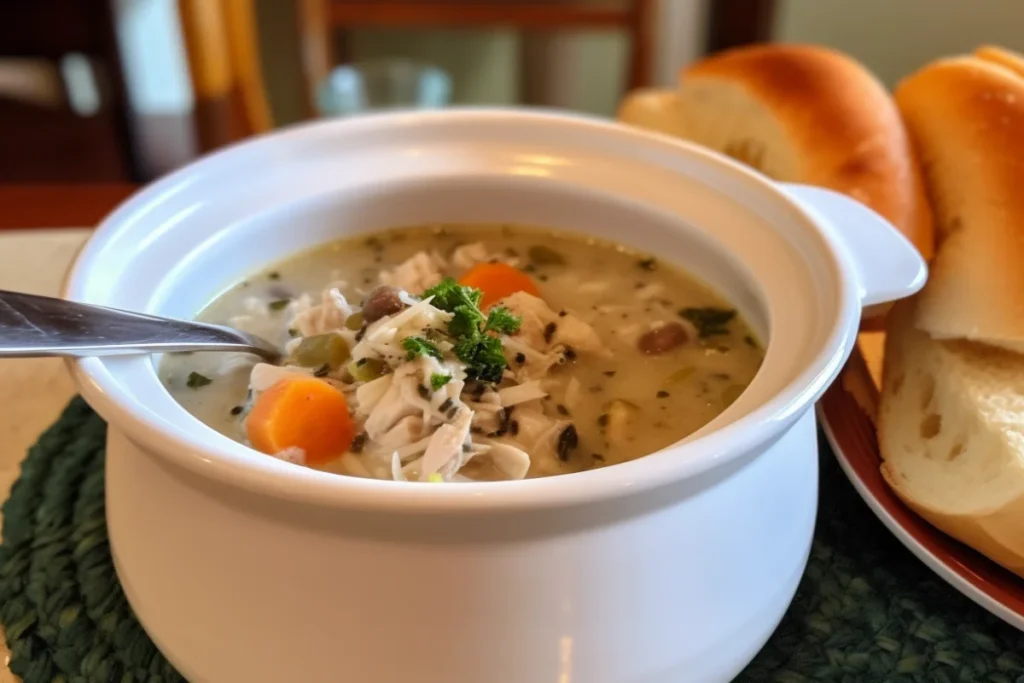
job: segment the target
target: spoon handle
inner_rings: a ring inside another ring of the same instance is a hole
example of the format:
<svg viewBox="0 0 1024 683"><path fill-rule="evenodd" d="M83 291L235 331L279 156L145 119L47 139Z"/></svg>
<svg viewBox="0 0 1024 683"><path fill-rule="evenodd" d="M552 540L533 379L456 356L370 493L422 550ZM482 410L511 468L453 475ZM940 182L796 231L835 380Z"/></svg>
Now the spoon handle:
<svg viewBox="0 0 1024 683"><path fill-rule="evenodd" d="M190 351L247 351L273 360L280 353L268 342L236 330L221 326L164 318L54 298L0 290L0 357L72 356L79 357Z"/></svg>

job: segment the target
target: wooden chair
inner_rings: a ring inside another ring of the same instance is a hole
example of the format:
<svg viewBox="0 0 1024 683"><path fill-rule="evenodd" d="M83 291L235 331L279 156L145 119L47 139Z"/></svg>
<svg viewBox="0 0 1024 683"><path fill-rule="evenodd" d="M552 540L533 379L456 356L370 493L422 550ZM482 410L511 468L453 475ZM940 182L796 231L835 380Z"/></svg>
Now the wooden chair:
<svg viewBox="0 0 1024 683"><path fill-rule="evenodd" d="M202 153L271 128L272 122L262 74L254 5L254 0L178 0L181 25L195 100L193 115L198 151Z"/></svg>
<svg viewBox="0 0 1024 683"><path fill-rule="evenodd" d="M652 0L587 1L557 2L538 0L458 0L443 2L423 0L298 0L298 16L309 105L312 112L316 86L327 76L333 65L347 58L335 49L338 32L358 27L456 27L460 28L509 27L529 31L555 31L593 29L620 29L630 36L627 85L630 90L647 84L651 69L652 39Z"/></svg>
<svg viewBox="0 0 1024 683"><path fill-rule="evenodd" d="M0 59L8 60L6 66L13 73L22 61L51 74L53 97L41 98L24 97L18 92L0 92L0 182L32 182L123 181L137 179L120 58L109 0L0 0ZM87 65L97 97L89 111L75 111L69 80L59 76L61 64L67 65L68 55L75 55L78 65ZM28 73L27 78L34 81L47 80L38 73Z"/></svg>

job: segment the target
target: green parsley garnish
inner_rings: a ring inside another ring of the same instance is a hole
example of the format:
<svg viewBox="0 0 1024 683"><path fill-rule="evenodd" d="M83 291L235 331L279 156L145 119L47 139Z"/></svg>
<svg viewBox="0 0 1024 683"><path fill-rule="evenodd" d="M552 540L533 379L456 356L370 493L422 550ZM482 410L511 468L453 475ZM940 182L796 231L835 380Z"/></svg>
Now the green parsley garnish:
<svg viewBox="0 0 1024 683"><path fill-rule="evenodd" d="M423 298L433 297L431 303L434 307L454 314L459 307L463 306L479 311L479 307L483 294L482 290L460 285L452 278L448 277L435 286L426 290L423 294Z"/></svg>
<svg viewBox="0 0 1024 683"><path fill-rule="evenodd" d="M186 382L186 386L189 388L196 389L211 384L212 380L208 377L197 372L192 371L188 376Z"/></svg>
<svg viewBox="0 0 1024 683"><path fill-rule="evenodd" d="M487 382L499 382L507 365L500 338L485 334L479 333L477 335L463 337L456 342L454 349L456 356L467 365L467 377Z"/></svg>
<svg viewBox="0 0 1024 683"><path fill-rule="evenodd" d="M411 336L403 339L402 344L407 353L407 359L412 360L421 355L427 355L439 359L443 358L441 352L436 345L429 341L420 337Z"/></svg>
<svg viewBox="0 0 1024 683"><path fill-rule="evenodd" d="M736 310L713 307L703 307L701 308L684 308L679 311L679 315L693 324L697 329L700 338L728 334L728 324L736 317Z"/></svg>
<svg viewBox="0 0 1024 683"><path fill-rule="evenodd" d="M438 373L432 373L431 378L431 386L434 391L439 390L451 381L452 376Z"/></svg>
<svg viewBox="0 0 1024 683"><path fill-rule="evenodd" d="M490 309L484 328L485 332L493 331L502 334L514 334L519 331L522 319L514 315L506 308L498 306Z"/></svg>
<svg viewBox="0 0 1024 683"><path fill-rule="evenodd" d="M519 330L521 319L502 307L495 307L485 316L479 307L483 294L481 290L460 285L453 278L445 278L442 282L424 292L423 298L432 297L431 305L452 314L447 331L454 341L454 353L467 367L467 376L472 379L490 382L499 382L507 365L500 338L489 333L512 334Z"/></svg>
<svg viewBox="0 0 1024 683"><path fill-rule="evenodd" d="M272 301L268 305L269 309L275 311L281 310L288 306L291 300L287 299L281 299Z"/></svg>

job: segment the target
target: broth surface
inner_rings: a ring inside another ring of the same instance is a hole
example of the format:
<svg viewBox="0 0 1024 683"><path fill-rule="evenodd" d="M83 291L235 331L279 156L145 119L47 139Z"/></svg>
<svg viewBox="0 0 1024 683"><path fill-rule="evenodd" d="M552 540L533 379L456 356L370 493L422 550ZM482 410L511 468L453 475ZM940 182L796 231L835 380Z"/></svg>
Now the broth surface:
<svg viewBox="0 0 1024 683"><path fill-rule="evenodd" d="M752 380L764 356L760 345L729 302L680 269L629 248L572 233L517 226L490 227L445 225L397 229L332 243L288 258L244 280L218 297L197 318L203 321L238 326L285 346L297 333L289 324L302 300L318 302L327 284L334 282L347 301L358 304L381 283L381 273L421 254L432 254L440 274L457 278L465 272L455 249L480 243L488 261L504 258L529 276L549 309L590 325L604 347L599 354L562 349L565 357L540 380L546 396L531 403L545 419L572 422L576 444L564 458L565 435L553 447L558 458L532 456L528 476L558 474L615 464L653 453L691 434L723 411ZM235 354L196 353L165 356L160 367L160 377L173 396L193 415L220 432L245 444L252 360ZM342 473L387 476L375 461L353 469L351 454L315 467ZM505 478L481 460L475 467L466 466L465 476L477 479ZM510 439L516 413L527 415L526 405L515 408L502 436ZM681 327L687 341L662 351ZM515 372L517 356L506 347L510 370Z"/></svg>

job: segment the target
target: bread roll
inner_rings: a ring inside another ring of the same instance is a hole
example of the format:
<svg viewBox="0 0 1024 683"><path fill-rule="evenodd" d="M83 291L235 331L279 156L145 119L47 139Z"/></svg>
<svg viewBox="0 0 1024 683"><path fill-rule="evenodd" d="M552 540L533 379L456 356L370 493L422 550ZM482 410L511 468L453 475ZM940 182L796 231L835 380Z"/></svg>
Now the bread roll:
<svg viewBox="0 0 1024 683"><path fill-rule="evenodd" d="M816 185L838 191L859 200L890 221L912 241L927 259L933 248L932 220L918 164L897 110L885 88L859 63L835 51L816 46L772 44L733 49L705 59L684 70L680 78L679 106L685 117L686 137L753 165L775 179Z"/></svg>
<svg viewBox="0 0 1024 683"><path fill-rule="evenodd" d="M1019 76L1024 77L1024 57L1014 52L999 47L991 46L982 46L975 50L974 56L985 61L1008 69Z"/></svg>
<svg viewBox="0 0 1024 683"><path fill-rule="evenodd" d="M937 252L917 309L916 325L937 339L969 339L1024 353L1024 160L1024 81L1007 68L972 56L938 60L901 82L895 98L921 157L935 216L938 239Z"/></svg>
<svg viewBox="0 0 1024 683"><path fill-rule="evenodd" d="M882 458L881 474L904 502L933 525L1024 577L1024 356L972 342L935 340L913 325L915 301L903 301L894 307L886 340L884 376L879 413L879 442Z"/></svg>

